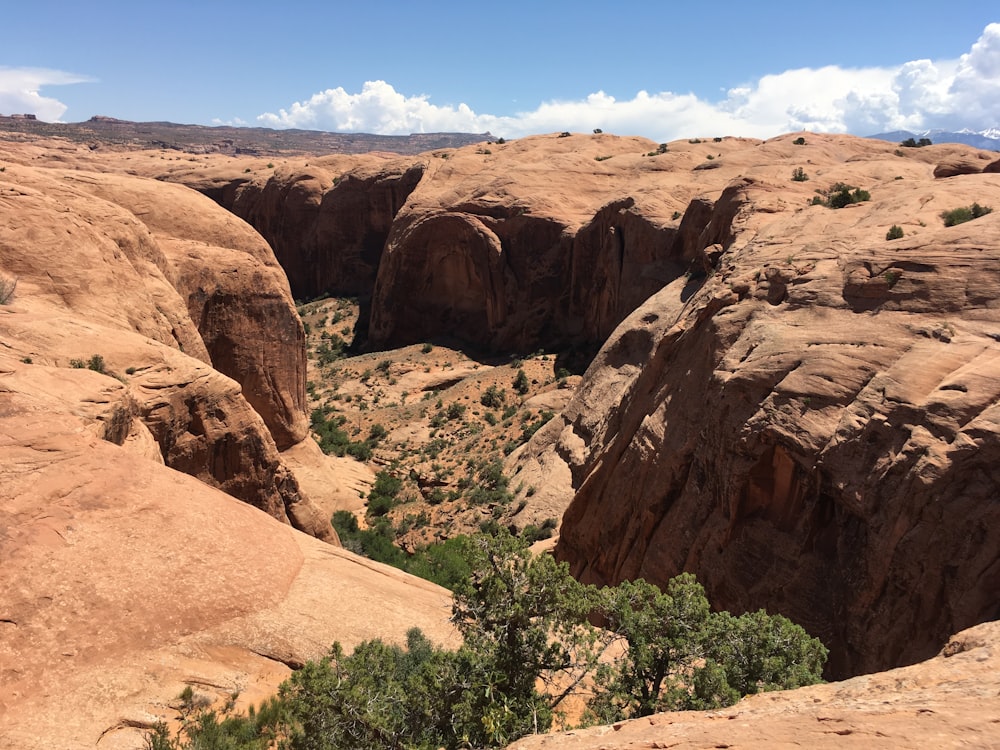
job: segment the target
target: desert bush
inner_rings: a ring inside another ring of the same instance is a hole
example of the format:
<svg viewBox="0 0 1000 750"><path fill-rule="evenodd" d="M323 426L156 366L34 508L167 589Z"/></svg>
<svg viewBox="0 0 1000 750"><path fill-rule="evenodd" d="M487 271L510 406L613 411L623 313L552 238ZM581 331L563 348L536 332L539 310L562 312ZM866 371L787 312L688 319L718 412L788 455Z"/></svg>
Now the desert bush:
<svg viewBox="0 0 1000 750"><path fill-rule="evenodd" d="M489 408L499 408L503 407L506 401L505 390L494 384L489 387L480 397L480 403Z"/></svg>
<svg viewBox="0 0 1000 750"><path fill-rule="evenodd" d="M689 573L670 580L663 591L641 580L599 590L572 579L567 565L546 554L532 555L527 543L489 521L483 524L495 532L461 540L443 553L467 566L455 579L451 620L463 637L457 651L434 646L418 629L408 631L405 646L388 645L379 640L363 642L349 655L335 642L324 659L308 663L281 686L277 700L244 718L252 725L262 725L289 750L333 750L343 748L499 748L531 732L546 731L562 701L589 675L593 675L594 694L589 706L593 718L611 722L669 708L709 708L730 704L743 694L816 683L826 657L825 647L787 619L760 611L740 616L712 612L703 589ZM224 732L210 744L198 744L193 734L172 739L163 727L147 736L147 747L163 750L259 747L238 742L235 733L247 727L232 725L232 738ZM600 659L609 647L623 643L628 646L616 660ZM590 624L595 614L608 624L603 630Z"/></svg>
<svg viewBox="0 0 1000 750"><path fill-rule="evenodd" d="M932 145L932 141L924 136L918 140L913 139L911 136L900 143L901 147L914 148L918 148Z"/></svg>
<svg viewBox="0 0 1000 750"><path fill-rule="evenodd" d="M94 354L88 360L74 359L70 359L70 367L77 369L88 369L101 374L106 374L105 363L102 355Z"/></svg>
<svg viewBox="0 0 1000 750"><path fill-rule="evenodd" d="M817 190L820 195L815 196L812 201L812 205L824 205L830 208L839 209L854 203L869 201L871 197L869 191L839 182L832 185L826 192Z"/></svg>
<svg viewBox="0 0 1000 750"><path fill-rule="evenodd" d="M793 170L792 177L793 181L801 182L808 181L809 178L802 167L798 167Z"/></svg>
<svg viewBox="0 0 1000 750"><path fill-rule="evenodd" d="M804 145L807 143L806 142L805 138L801 136L792 141L793 145Z"/></svg>
<svg viewBox="0 0 1000 750"><path fill-rule="evenodd" d="M368 497L367 514L371 516L384 516L398 504L398 495L402 488L402 480L396 477L387 471L383 470L376 473L376 478Z"/></svg>
<svg viewBox="0 0 1000 750"><path fill-rule="evenodd" d="M512 384L515 391L523 396L529 392L530 384L525 372L523 369L519 369Z"/></svg>
<svg viewBox="0 0 1000 750"><path fill-rule="evenodd" d="M899 226L894 224L889 229L886 234L886 240L893 240L902 238L904 235L903 229Z"/></svg>
<svg viewBox="0 0 1000 750"><path fill-rule="evenodd" d="M974 202L971 206L955 208L955 209L943 211L941 214L945 226L949 227L964 223L991 213L993 209L989 207L982 206Z"/></svg>

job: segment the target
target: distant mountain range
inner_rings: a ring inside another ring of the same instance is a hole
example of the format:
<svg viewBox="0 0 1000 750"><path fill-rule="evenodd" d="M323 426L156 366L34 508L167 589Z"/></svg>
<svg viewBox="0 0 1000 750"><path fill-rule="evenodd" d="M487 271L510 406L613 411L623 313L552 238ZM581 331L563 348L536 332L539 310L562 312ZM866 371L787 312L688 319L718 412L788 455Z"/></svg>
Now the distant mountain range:
<svg viewBox="0 0 1000 750"><path fill-rule="evenodd" d="M441 148L454 148L495 139L491 134L447 133L427 133L398 136L301 130L276 130L264 128L189 125L166 122L134 122L97 115L82 123L46 123L28 115L0 116L0 132L26 133L46 137L60 137L79 142L131 149L140 148L168 149L191 153L216 153L260 156L333 153L353 154L380 151L402 154L415 154Z"/></svg>
<svg viewBox="0 0 1000 750"><path fill-rule="evenodd" d="M991 128L986 130L976 132L968 129L964 129L957 131L949 131L941 129L935 129L919 132L913 132L902 130L876 134L867 137L899 143L909 138L917 140L921 138L928 138L934 143L960 143L987 150L1000 151L1000 128Z"/></svg>

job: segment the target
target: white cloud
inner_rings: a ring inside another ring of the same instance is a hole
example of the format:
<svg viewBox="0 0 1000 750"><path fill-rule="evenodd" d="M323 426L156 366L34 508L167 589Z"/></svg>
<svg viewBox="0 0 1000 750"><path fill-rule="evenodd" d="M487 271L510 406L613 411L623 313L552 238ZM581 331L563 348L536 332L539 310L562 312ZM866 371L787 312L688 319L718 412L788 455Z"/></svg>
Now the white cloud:
<svg viewBox="0 0 1000 750"><path fill-rule="evenodd" d="M633 98L620 101L600 90L581 100L543 102L536 109L511 115L478 114L466 105L433 105L427 95L406 96L384 81L366 82L359 94L350 94L342 88L328 89L276 113L265 113L256 118L262 126L389 134L444 131L490 132L497 136L518 137L533 133L568 130L585 132L597 127L611 133L644 135L659 141L697 135L739 135L765 138L791 131L849 132L861 135L899 129L920 130L938 127L983 129L1000 125L1000 24L993 22L960 60L902 62L899 66L849 69L833 66L788 70L730 89L722 99L714 102L688 94L638 92Z"/></svg>
<svg viewBox="0 0 1000 750"><path fill-rule="evenodd" d="M38 119L50 122L58 122L68 107L57 99L41 95L40 90L44 87L50 86L92 82L92 78L62 71L40 68L22 68L0 67L0 114L35 114Z"/></svg>

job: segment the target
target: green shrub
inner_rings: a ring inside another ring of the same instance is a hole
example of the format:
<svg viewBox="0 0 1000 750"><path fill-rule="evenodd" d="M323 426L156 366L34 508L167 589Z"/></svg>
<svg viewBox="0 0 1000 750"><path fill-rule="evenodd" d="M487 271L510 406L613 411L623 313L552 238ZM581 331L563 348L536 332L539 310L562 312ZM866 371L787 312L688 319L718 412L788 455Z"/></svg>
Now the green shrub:
<svg viewBox="0 0 1000 750"><path fill-rule="evenodd" d="M513 387L516 392L522 395L527 394L530 388L530 383L523 369L519 369L512 384Z"/></svg>
<svg viewBox="0 0 1000 750"><path fill-rule="evenodd" d="M904 235L903 229L897 225L892 225L886 234L886 240L893 240L902 238Z"/></svg>
<svg viewBox="0 0 1000 750"><path fill-rule="evenodd" d="M147 747L157 750L259 750L255 738L269 735L291 750L336 750L340 748L500 748L529 733L547 730L570 686L592 676L593 696L588 706L593 718L609 722L675 708L712 708L730 704L745 694L818 683L827 649L787 619L760 611L736 617L712 612L701 585L688 573L670 580L663 591L641 580L599 590L572 579L567 565L546 554L532 555L526 540L515 538L490 518L482 524L493 532L437 547L444 567L453 567L454 592L451 619L463 641L454 652L434 645L417 629L408 631L404 648L377 640L360 643L349 656L337 642L322 660L308 663L281 686L278 698L199 743L197 732L172 739L162 726L147 735ZM600 630L589 623L595 614L607 625ZM620 656L612 660L600 658L612 647ZM204 721L211 731L222 722ZM197 715L188 724L201 726Z"/></svg>
<svg viewBox="0 0 1000 750"><path fill-rule="evenodd" d="M480 397L480 403L489 408L499 408L503 407L506 401L505 391L494 384L489 387Z"/></svg>
<svg viewBox="0 0 1000 750"><path fill-rule="evenodd" d="M854 203L869 201L871 196L868 191L839 182L832 185L825 193L818 191L825 197L815 196L812 201L812 205L824 205L830 208L839 209Z"/></svg>
<svg viewBox="0 0 1000 750"><path fill-rule="evenodd" d="M991 213L993 208L981 206L977 203L973 203L971 206L961 207L955 209L944 211L940 214L945 226L949 227L964 223Z"/></svg>
<svg viewBox="0 0 1000 750"><path fill-rule="evenodd" d="M107 374L105 368L105 362L102 356L98 354L94 354L89 359L85 361L81 359L70 359L70 366L75 369L88 369L103 374Z"/></svg>
<svg viewBox="0 0 1000 750"><path fill-rule="evenodd" d="M802 167L798 167L793 170L792 177L793 181L801 182L808 181L809 178Z"/></svg>
<svg viewBox="0 0 1000 750"><path fill-rule="evenodd" d="M805 138L801 136L792 141L793 145L804 145L807 143L806 142Z"/></svg>

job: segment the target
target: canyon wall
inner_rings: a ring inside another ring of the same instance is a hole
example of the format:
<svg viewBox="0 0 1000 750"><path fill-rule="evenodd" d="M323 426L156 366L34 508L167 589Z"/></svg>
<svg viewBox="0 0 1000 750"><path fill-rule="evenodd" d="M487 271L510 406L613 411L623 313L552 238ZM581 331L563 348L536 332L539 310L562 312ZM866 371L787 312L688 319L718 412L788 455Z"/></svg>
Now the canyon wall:
<svg viewBox="0 0 1000 750"><path fill-rule="evenodd" d="M14 297L3 318L6 354L17 366L88 367L125 384L117 425L111 432L119 444L137 434L156 441L157 461L192 475L322 539L337 540L328 520L321 517L282 463L277 449L306 438L304 336L287 285L268 246L251 228L190 189L136 177L11 164L0 176L5 213L0 230L0 266L5 278L18 280Z"/></svg>

